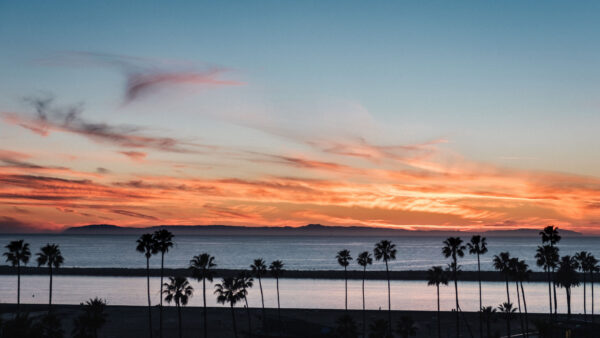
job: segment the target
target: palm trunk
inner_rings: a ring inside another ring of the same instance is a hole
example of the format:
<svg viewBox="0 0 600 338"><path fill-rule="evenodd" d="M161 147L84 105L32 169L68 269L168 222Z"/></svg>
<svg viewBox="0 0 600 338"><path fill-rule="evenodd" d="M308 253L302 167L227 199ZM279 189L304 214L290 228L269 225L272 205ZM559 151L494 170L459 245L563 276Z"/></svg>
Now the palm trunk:
<svg viewBox="0 0 600 338"><path fill-rule="evenodd" d="M281 332L282 326L281 318L280 303L279 286L279 280L277 276L276 279L277 297L278 310L278 314L279 328Z"/></svg>
<svg viewBox="0 0 600 338"><path fill-rule="evenodd" d="M385 260L386 266L386 272L388 288L388 325L389 333L391 336L392 332L391 313L391 293L390 278L389 273L388 262L389 261Z"/></svg>
<svg viewBox="0 0 600 338"><path fill-rule="evenodd" d="M460 320L459 315L459 305L458 296L457 275L457 261L455 255L453 258L454 265L453 266L453 276L455 289L455 293L456 313L456 338L460 337L460 331L459 324Z"/></svg>
<svg viewBox="0 0 600 338"><path fill-rule="evenodd" d="M163 336L163 282L164 262L164 252L162 252L161 255L161 266L160 287L160 296L159 317L159 337L162 338Z"/></svg>
<svg viewBox="0 0 600 338"><path fill-rule="evenodd" d="M587 310L586 301L587 297L586 292L586 276L584 271L583 276L583 297L584 315L584 320L587 324Z"/></svg>
<svg viewBox="0 0 600 338"><path fill-rule="evenodd" d="M594 323L594 287L593 270L590 271L591 287L591 315L592 319L591 322Z"/></svg>
<svg viewBox="0 0 600 338"><path fill-rule="evenodd" d="M488 314L486 318L487 338L491 338L491 314Z"/></svg>
<svg viewBox="0 0 600 338"><path fill-rule="evenodd" d="M366 266L365 264L363 272L362 289L362 295L363 315L363 338L367 337L366 336L366 316L365 297L365 284L366 270Z"/></svg>
<svg viewBox="0 0 600 338"><path fill-rule="evenodd" d="M53 280L53 276L52 265L49 265L49 273L50 277L49 286L49 311L51 310L52 304L52 294Z"/></svg>
<svg viewBox="0 0 600 338"><path fill-rule="evenodd" d="M479 321L480 337L483 337L483 327L482 316L483 314L481 310L482 310L482 296L481 277L480 260L480 256L479 251L477 254L478 272L479 295Z"/></svg>
<svg viewBox="0 0 600 338"><path fill-rule="evenodd" d="M437 314L438 338L441 338L441 321L440 314L441 316L440 309L440 297L439 284L436 284L437 290Z"/></svg>
<svg viewBox="0 0 600 338"><path fill-rule="evenodd" d="M510 317L510 313L507 313L506 315L507 333L508 338L512 337L511 336L511 328ZM509 287L509 283L507 274L505 278L506 284L507 302L509 304L511 304L510 300Z"/></svg>
<svg viewBox="0 0 600 338"><path fill-rule="evenodd" d="M248 301L246 295L244 298L246 306L248 321L248 336L251 337L252 337L251 319L251 316Z"/></svg>
<svg viewBox="0 0 600 338"><path fill-rule="evenodd" d="M259 285L261 297L262 308L263 322L263 326L265 330L267 329L266 320L266 315L264 303L263 289L262 286L261 277L259 273L258 275Z"/></svg>
<svg viewBox="0 0 600 338"><path fill-rule="evenodd" d="M203 277L203 306L204 310L203 308L204 330L204 338L207 338L208 334L207 325L207 314L206 295L206 285L205 287L206 282L206 278L204 277Z"/></svg>
<svg viewBox="0 0 600 338"><path fill-rule="evenodd" d="M17 262L17 267L18 285L17 290L18 288L17 297L17 316L21 315L20 314L20 261Z"/></svg>
<svg viewBox="0 0 600 338"><path fill-rule="evenodd" d="M149 257L147 257L147 296L148 306L149 326L149 337L152 338L152 333L153 335L152 328L152 313L151 306L150 285L150 278L149 261Z"/></svg>
<svg viewBox="0 0 600 338"><path fill-rule="evenodd" d="M346 313L348 309L348 296L347 279L347 267L344 267L345 286L345 309Z"/></svg>
<svg viewBox="0 0 600 338"><path fill-rule="evenodd" d="M571 297L570 288L566 287L568 288L565 288L566 292L567 303L568 313L568 320L570 320L571 312Z"/></svg>
<svg viewBox="0 0 600 338"><path fill-rule="evenodd" d="M177 304L178 318L179 337L180 338L182 338L182 323L181 308L180 304Z"/></svg>
<svg viewBox="0 0 600 338"><path fill-rule="evenodd" d="M557 303L556 286L555 278L556 278L554 271L554 268L552 268L552 276L553 282L552 280L554 298L554 313L556 317L557 315Z"/></svg>
<svg viewBox="0 0 600 338"><path fill-rule="evenodd" d="M550 268L548 267L545 268L547 274L548 284L549 302L549 311L550 317L552 314L552 300L551 285L551 281Z"/></svg>
<svg viewBox="0 0 600 338"><path fill-rule="evenodd" d="M233 304L231 304L232 321L233 325L234 337L236 338L238 337L237 332L236 320L235 315Z"/></svg>
<svg viewBox="0 0 600 338"><path fill-rule="evenodd" d="M519 319L520 321L521 331L523 338L525 335L525 331L524 327L525 327L523 319L523 315L521 309L521 301L519 291L519 285L517 280L515 280L516 290L518 302Z"/></svg>
<svg viewBox="0 0 600 338"><path fill-rule="evenodd" d="M520 284L523 302L524 309L525 315L525 321L526 337L529 337L529 329L528 324L529 326L528 314L525 295L522 279L520 282Z"/></svg>

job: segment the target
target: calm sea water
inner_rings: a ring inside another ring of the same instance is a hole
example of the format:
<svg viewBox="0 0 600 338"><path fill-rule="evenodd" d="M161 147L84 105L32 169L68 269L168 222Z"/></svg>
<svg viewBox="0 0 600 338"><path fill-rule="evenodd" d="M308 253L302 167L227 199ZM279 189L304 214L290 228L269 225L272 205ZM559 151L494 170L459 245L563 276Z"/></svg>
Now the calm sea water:
<svg viewBox="0 0 600 338"><path fill-rule="evenodd" d="M342 238L284 236L176 236L174 248L165 256L165 264L169 267L186 267L191 257L206 251L216 257L218 268L247 268L254 258L262 257L268 262L277 259L283 260L287 269L312 270L339 269L335 256L337 251L344 249L350 250L353 256L364 250L372 251L374 244L378 239L373 237L363 238L354 237ZM0 245L3 246L11 240L24 239L29 242L33 253L47 243L56 243L60 245L65 261L65 266L76 267L145 267L145 259L143 255L135 251L135 242L138 236L121 235L117 236L107 235L20 235L0 235ZM442 237L391 237L398 250L397 259L391 263L391 270L425 270L434 265L445 265L448 261L441 255ZM540 243L539 238L488 238L489 253L482 257L482 270L492 270L491 262L493 255L503 251L509 251L512 255L526 260L533 270L539 270L535 265L535 249ZM600 237L580 237L578 238L564 238L559 244L561 255L571 254L585 249L600 258ZM464 270L476 270L476 257L467 254L460 262ZM160 259L156 257L151 259L151 266L159 267ZM383 263L375 263L371 270L385 269ZM360 269L354 260L349 269Z"/></svg>
<svg viewBox="0 0 600 338"><path fill-rule="evenodd" d="M146 292L146 280L142 277L96 277L74 276L56 276L54 281L53 302L59 304L77 304L96 296L106 299L111 305L147 305ZM344 305L344 280L281 279L280 284L281 306L285 308L319 308L342 309ZM428 287L424 281L391 281L392 308L399 310L436 310L436 287ZM48 276L24 276L22 280L22 303L47 303L48 295ZM533 312L548 312L547 283L525 283L528 311ZM366 294L366 308L371 309L387 309L387 285L385 281L370 280L365 282ZM459 291L461 308L466 311L475 311L478 307L478 290L476 282L459 282ZM500 282L483 282L483 304L489 306L497 306L506 299L505 283ZM0 302L16 302L16 276L0 276ZM361 281L349 281L349 307L353 309L362 309ZM268 278L263 280L263 285L266 307L277 307L275 280ZM441 307L444 311L454 308L454 288L450 285L440 289ZM574 313L583 313L582 288L573 288L572 304ZM188 306L202 306L201 284L191 281L195 292ZM249 306L260 307L260 293L257 284L249 291ZM152 304L159 303L159 278L151 278ZM557 289L559 311L566 312L565 289ZM207 284L207 301L209 306L220 306L212 293L213 285ZM510 284L511 300L516 305L516 295L514 285ZM588 312L592 308L588 299Z"/></svg>

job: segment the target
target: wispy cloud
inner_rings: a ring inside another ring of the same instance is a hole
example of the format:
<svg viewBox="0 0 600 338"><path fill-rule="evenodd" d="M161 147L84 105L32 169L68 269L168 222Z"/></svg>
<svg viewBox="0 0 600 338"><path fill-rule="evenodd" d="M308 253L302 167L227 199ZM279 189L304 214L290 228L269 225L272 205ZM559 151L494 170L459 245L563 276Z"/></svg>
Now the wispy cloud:
<svg viewBox="0 0 600 338"><path fill-rule="evenodd" d="M52 131L72 133L85 137L95 142L112 144L124 148L145 148L168 152L183 153L196 153L201 150L215 149L215 147L169 137L155 136L150 135L147 129L139 126L125 125L114 125L106 123L91 122L82 117L82 107L78 105L62 108L54 106L52 99L38 98L31 98L27 100L36 111L36 117L28 117L14 113L2 113L5 122L28 129L42 136L47 136Z"/></svg>
<svg viewBox="0 0 600 338"><path fill-rule="evenodd" d="M158 60L120 55L86 52L72 52L55 55L40 61L47 65L80 66L86 66L95 65L114 69L122 73L125 78L125 88L124 99L126 103L146 97L166 89L184 85L191 86L213 87L222 86L234 86L243 85L243 82L224 78L231 70L223 67L202 65L202 67L191 63L178 62L170 60Z"/></svg>

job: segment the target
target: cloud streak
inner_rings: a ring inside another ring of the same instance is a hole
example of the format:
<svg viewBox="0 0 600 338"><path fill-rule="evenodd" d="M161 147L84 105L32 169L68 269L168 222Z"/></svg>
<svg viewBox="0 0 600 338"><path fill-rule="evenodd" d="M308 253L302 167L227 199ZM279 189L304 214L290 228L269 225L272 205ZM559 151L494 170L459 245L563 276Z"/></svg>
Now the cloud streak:
<svg viewBox="0 0 600 338"><path fill-rule="evenodd" d="M106 123L91 122L82 117L82 106L72 106L65 108L57 108L52 105L53 99L32 98L28 100L36 111L36 116L32 118L13 113L2 113L5 122L22 127L42 136L48 136L51 131L71 133L85 137L97 143L106 143L125 148L152 149L166 152L183 153L197 153L201 150L215 149L215 147L195 143L175 138L148 135L148 131L144 127L127 125L114 125Z"/></svg>
<svg viewBox="0 0 600 338"><path fill-rule="evenodd" d="M231 70L223 67L211 66L205 66L200 69L191 63L176 62L169 60L158 60L120 55L86 52L73 52L60 54L40 61L44 65L79 66L88 66L93 65L115 69L125 76L125 86L124 99L126 104L163 91L169 88L176 88L182 86L193 86L206 88L243 85L243 82L223 78Z"/></svg>

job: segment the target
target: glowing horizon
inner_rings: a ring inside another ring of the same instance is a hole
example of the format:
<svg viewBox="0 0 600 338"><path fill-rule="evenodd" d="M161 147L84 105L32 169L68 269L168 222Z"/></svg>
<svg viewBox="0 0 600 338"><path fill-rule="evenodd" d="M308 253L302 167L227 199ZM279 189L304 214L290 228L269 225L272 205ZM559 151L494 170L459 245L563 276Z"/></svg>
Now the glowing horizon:
<svg viewBox="0 0 600 338"><path fill-rule="evenodd" d="M335 10L339 17L324 15L332 4L279 4L266 13L247 4L206 11L211 5L189 5L192 10L172 8L173 17L164 18L140 4L131 5L137 10L118 12L99 5L73 4L71 9L39 3L36 11L21 3L4 4L0 45L13 47L0 66L0 158L0 231L47 229L56 230L71 226L104 223L126 226L219 224L257 226L301 226L309 223L471 231L498 229L537 228L549 225L590 234L600 234L600 164L598 160L600 113L597 97L600 45L580 38L600 28L591 8L574 8L571 13L515 3L504 4L513 23L509 29L496 7L500 4L475 5L468 11L440 9L433 12L410 5L387 4L367 10L359 2ZM263 18L248 28L247 10ZM369 27L362 30L353 27L357 17ZM422 21L434 13L440 20ZM538 13L529 18L521 13Z"/></svg>

